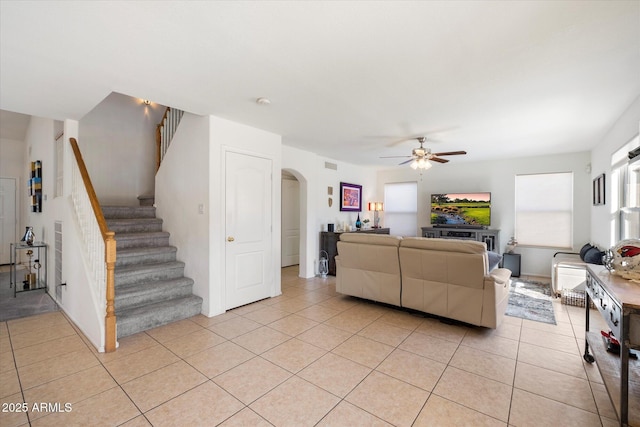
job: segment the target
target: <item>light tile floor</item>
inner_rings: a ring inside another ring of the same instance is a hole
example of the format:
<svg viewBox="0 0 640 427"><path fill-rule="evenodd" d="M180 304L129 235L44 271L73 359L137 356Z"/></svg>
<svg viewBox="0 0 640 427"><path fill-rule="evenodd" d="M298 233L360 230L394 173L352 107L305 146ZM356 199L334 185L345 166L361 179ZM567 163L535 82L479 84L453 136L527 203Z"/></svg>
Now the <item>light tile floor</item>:
<svg viewBox="0 0 640 427"><path fill-rule="evenodd" d="M299 279L296 267L283 269L281 296L244 306L212 318L199 316L122 339L116 353L99 355L61 311L0 323L0 424L4 427L24 425L43 426L214 426L361 426L615 426L616 418L596 367L583 362L584 309L564 306L554 301L557 326L508 317L498 330L446 324L430 318L336 294L334 278ZM28 412L16 411L26 401Z"/></svg>

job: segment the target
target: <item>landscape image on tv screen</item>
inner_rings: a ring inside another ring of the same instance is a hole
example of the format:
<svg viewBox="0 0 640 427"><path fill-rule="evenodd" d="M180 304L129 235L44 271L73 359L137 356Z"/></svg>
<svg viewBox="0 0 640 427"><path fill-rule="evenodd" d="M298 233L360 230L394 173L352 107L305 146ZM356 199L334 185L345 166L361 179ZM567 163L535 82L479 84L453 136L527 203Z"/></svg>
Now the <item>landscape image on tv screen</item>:
<svg viewBox="0 0 640 427"><path fill-rule="evenodd" d="M458 193L436 194L431 194L431 225L437 225L462 226L489 226L491 221L491 193L487 192L481 193Z"/></svg>

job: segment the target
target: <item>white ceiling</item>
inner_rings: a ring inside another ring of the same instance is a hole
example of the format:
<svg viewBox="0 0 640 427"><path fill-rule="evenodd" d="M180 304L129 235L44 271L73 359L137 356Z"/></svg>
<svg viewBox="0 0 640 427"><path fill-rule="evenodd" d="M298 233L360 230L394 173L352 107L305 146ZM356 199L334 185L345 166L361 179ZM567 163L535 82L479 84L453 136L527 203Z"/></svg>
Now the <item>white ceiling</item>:
<svg viewBox="0 0 640 427"><path fill-rule="evenodd" d="M428 133L428 146L435 151L467 150L469 155L449 158L454 162L590 150L640 93L640 1L346 1L264 2L242 1L17 2L0 1L0 109L57 119L79 119L113 91L180 108L198 114L210 114L281 134L284 143L336 159L359 164L395 165L399 159L381 160L377 157L408 154L417 141L392 144L403 138ZM272 103L265 107L255 103L256 97L268 97Z"/></svg>

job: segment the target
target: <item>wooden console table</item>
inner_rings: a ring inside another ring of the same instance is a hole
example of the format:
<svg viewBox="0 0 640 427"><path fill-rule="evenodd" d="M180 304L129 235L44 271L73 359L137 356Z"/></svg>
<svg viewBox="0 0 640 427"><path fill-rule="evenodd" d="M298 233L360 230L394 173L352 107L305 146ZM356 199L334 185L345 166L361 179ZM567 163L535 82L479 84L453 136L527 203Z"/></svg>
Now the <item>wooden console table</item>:
<svg viewBox="0 0 640 427"><path fill-rule="evenodd" d="M640 285L612 274L603 266L587 264L586 320L585 347L584 359L589 363L596 362L608 393L619 419L620 426L640 426L640 361L629 357L629 350L633 349L637 355L640 351ZM590 301L593 302L620 344L620 355L607 352L600 330L589 331Z"/></svg>
<svg viewBox="0 0 640 427"><path fill-rule="evenodd" d="M423 237L432 238L459 239L473 240L486 243L488 251L499 252L499 234L500 230L496 229L466 228L462 227L458 228L436 227L421 227Z"/></svg>
<svg viewBox="0 0 640 427"><path fill-rule="evenodd" d="M337 254L337 243L342 232L320 232L320 250L327 251L328 257L329 275L336 276L336 268L335 257ZM390 234L390 228L372 228L367 230L354 231L351 233L387 234Z"/></svg>

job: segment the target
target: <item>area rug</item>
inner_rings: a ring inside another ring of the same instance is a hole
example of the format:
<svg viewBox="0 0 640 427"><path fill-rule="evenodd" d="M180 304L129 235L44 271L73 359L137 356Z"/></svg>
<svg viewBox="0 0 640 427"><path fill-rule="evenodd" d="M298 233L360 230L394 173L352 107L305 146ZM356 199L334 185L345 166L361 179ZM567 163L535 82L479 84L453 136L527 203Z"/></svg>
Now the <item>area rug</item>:
<svg viewBox="0 0 640 427"><path fill-rule="evenodd" d="M553 306L550 285L539 282L522 280L517 278L513 278L511 285L506 315L555 325L556 323Z"/></svg>
<svg viewBox="0 0 640 427"><path fill-rule="evenodd" d="M44 290L37 290L17 293L16 297L14 297L14 289L10 287L10 272L0 272L0 321L5 321L34 315L59 310L58 306L52 298Z"/></svg>

